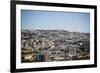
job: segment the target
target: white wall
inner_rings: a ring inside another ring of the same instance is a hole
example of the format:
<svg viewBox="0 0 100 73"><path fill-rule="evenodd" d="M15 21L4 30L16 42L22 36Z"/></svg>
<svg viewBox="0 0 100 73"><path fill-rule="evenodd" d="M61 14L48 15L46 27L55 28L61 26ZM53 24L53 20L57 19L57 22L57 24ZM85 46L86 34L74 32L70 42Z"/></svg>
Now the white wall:
<svg viewBox="0 0 100 73"><path fill-rule="evenodd" d="M0 0L0 73L10 73L10 0ZM82 4L97 5L98 5L98 26L97 24L98 28L98 67L96 68L91 68L77 69L63 70L48 71L34 72L35 73L56 73L54 72L58 73L56 72L61 73L99 73L100 71L100 59L99 55L100 57L100 51L99 53L100 49L100 44L99 46L100 42L100 37L99 39L100 35L100 32L99 34L100 28L99 29L100 25L100 20L99 22L100 16L99 18L100 14L100 1L98 0L32 0L35 1L43 1L54 2L69 3Z"/></svg>

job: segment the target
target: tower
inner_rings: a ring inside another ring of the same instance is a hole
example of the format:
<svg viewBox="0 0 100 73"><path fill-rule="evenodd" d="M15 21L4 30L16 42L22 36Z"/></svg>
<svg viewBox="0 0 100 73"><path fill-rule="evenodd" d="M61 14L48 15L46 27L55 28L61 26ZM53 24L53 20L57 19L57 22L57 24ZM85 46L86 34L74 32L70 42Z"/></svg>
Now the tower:
<svg viewBox="0 0 100 73"><path fill-rule="evenodd" d="M33 29L34 33L36 33L35 24L33 24Z"/></svg>

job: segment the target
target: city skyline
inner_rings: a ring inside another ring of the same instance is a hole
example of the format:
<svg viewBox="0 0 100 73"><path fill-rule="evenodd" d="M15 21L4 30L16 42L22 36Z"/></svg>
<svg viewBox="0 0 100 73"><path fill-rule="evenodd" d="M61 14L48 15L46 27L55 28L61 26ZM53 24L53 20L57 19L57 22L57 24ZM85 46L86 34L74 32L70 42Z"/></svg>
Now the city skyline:
<svg viewBox="0 0 100 73"><path fill-rule="evenodd" d="M47 11L31 10L21 10L21 20L22 30L30 29L35 30L41 29L42 30L65 30L73 32L73 31L76 32L82 32L89 33L90 31L90 14L88 13L69 12L65 12L57 11L59 12L51 11Z"/></svg>

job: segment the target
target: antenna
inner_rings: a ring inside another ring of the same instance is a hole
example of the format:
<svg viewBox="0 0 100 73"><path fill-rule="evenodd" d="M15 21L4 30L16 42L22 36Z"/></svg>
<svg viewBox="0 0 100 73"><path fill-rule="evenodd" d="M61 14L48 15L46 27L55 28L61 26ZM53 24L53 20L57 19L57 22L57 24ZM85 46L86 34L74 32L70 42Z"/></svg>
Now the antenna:
<svg viewBox="0 0 100 73"><path fill-rule="evenodd" d="M33 24L33 30L35 34L36 29L35 28L35 24Z"/></svg>

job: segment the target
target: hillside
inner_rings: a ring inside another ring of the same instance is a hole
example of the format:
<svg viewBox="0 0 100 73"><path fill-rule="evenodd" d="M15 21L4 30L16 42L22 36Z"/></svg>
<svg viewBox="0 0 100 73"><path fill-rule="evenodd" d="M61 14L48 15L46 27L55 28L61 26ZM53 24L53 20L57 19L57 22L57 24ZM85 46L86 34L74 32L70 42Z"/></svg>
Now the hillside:
<svg viewBox="0 0 100 73"><path fill-rule="evenodd" d="M88 33L72 32L67 31L63 30L37 30L33 31L27 30L22 30L22 45L21 43L22 47L21 45L23 52L24 50L24 54L25 56L25 52L35 52L35 57L37 53L38 55L38 52L46 56L48 55L49 59L45 57L45 61L51 61L51 57L53 57L53 60L60 60L60 56L61 58L62 56L63 60L80 59L82 59L78 57L84 54L86 58L82 58L83 59L87 59L87 55L88 55L88 59L89 59L90 43L90 34ZM59 59L56 58L58 57ZM59 51L59 55L58 53ZM78 58L76 58L77 56ZM47 53L49 54L46 54Z"/></svg>

